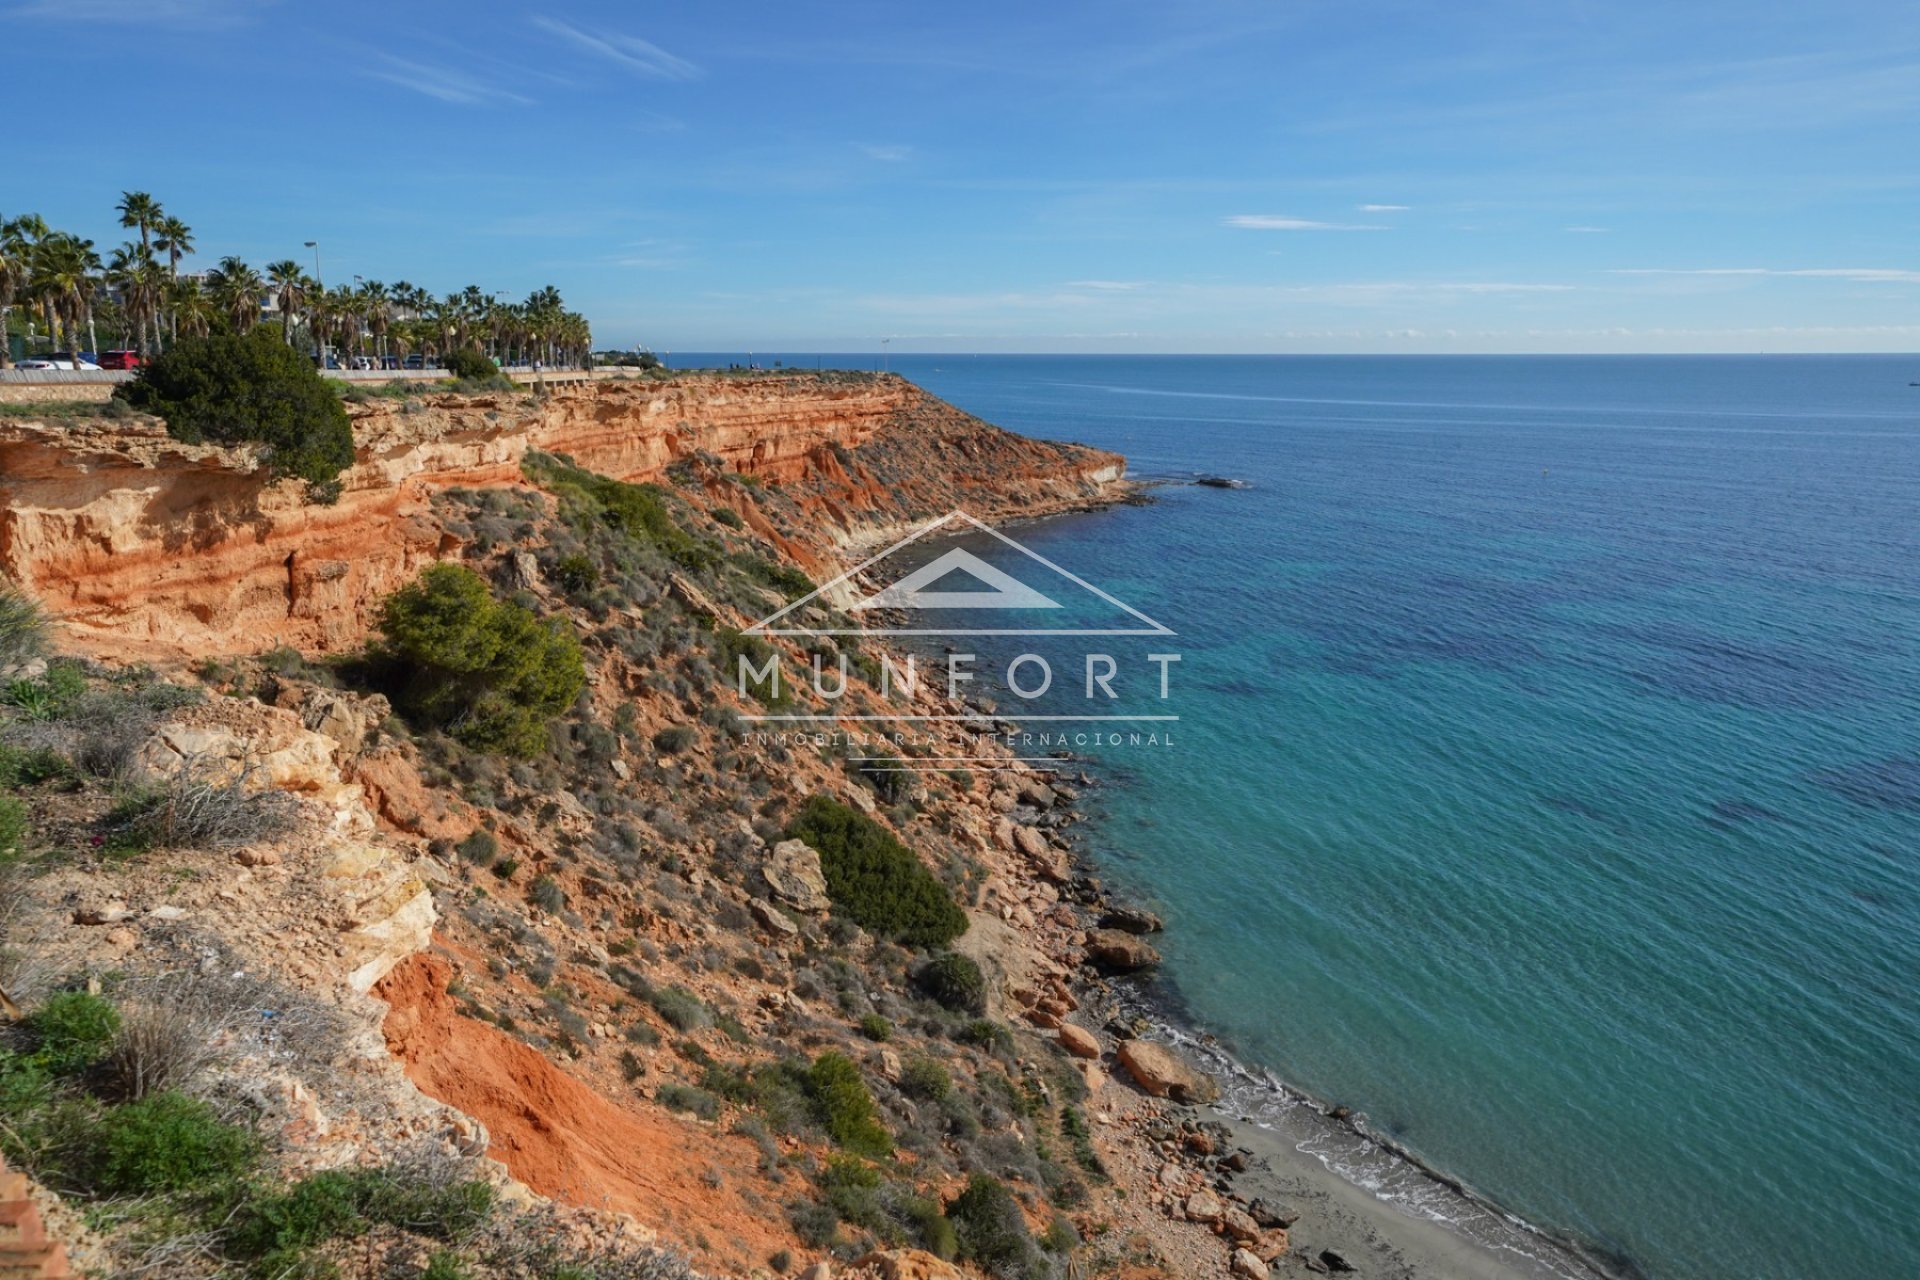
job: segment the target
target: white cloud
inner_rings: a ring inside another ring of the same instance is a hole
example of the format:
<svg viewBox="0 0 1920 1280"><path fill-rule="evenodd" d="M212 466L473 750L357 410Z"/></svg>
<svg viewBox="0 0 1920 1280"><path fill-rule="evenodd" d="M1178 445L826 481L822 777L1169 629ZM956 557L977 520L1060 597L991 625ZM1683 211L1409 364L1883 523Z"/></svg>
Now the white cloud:
<svg viewBox="0 0 1920 1280"><path fill-rule="evenodd" d="M1113 292L1133 291L1143 287L1139 282L1104 280L1082 280L1066 282L1065 288Z"/></svg>
<svg viewBox="0 0 1920 1280"><path fill-rule="evenodd" d="M1573 225L1563 228L1564 232L1576 234L1608 234L1609 228L1590 225Z"/></svg>
<svg viewBox="0 0 1920 1280"><path fill-rule="evenodd" d="M911 145L895 144L878 145L872 144L861 144L860 150L872 160L889 163L900 163L912 158L914 149Z"/></svg>
<svg viewBox="0 0 1920 1280"><path fill-rule="evenodd" d="M1353 224L1341 224L1275 215L1234 215L1223 220L1223 225L1240 229L1271 231L1366 231L1387 230L1384 226Z"/></svg>
<svg viewBox="0 0 1920 1280"><path fill-rule="evenodd" d="M1398 204L1374 204L1370 203L1357 206L1358 210L1365 213L1383 213L1406 212L1410 210L1410 206Z"/></svg>
<svg viewBox="0 0 1920 1280"><path fill-rule="evenodd" d="M502 104L523 106L532 105L532 99L453 69L382 54L379 65L366 71L367 75L450 104L472 106Z"/></svg>
<svg viewBox="0 0 1920 1280"><path fill-rule="evenodd" d="M1837 279L1871 283L1920 283L1920 270L1889 268L1812 268L1800 269L1732 268L1669 269L1661 268L1628 268L1613 270L1611 274L1657 276L1809 278Z"/></svg>
<svg viewBox="0 0 1920 1280"><path fill-rule="evenodd" d="M30 0L3 11L8 19L45 18L80 22L91 21L108 22L118 25L132 24L198 27L235 25L254 17L260 10L271 6L276 0L172 0L147 0L139 4L129 4L122 0Z"/></svg>
<svg viewBox="0 0 1920 1280"><path fill-rule="evenodd" d="M534 25L581 49L651 78L682 81L697 78L702 74L701 68L643 39L620 34L596 34L552 18L542 16L531 19Z"/></svg>

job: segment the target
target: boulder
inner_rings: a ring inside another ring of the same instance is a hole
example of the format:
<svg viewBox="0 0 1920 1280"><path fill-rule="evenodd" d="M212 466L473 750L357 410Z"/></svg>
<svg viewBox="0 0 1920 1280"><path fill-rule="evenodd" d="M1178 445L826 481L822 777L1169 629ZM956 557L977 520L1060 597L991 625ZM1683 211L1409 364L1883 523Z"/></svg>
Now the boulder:
<svg viewBox="0 0 1920 1280"><path fill-rule="evenodd" d="M1325 1265L1329 1273L1353 1273L1358 1269L1340 1253L1331 1249L1324 1249L1318 1255L1318 1260Z"/></svg>
<svg viewBox="0 0 1920 1280"><path fill-rule="evenodd" d="M1118 1047L1118 1061L1144 1093L1157 1097L1170 1097L1179 1102L1198 1105L1215 1101L1219 1095L1219 1087L1210 1077L1188 1065L1173 1051L1165 1046L1145 1040L1127 1040Z"/></svg>
<svg viewBox="0 0 1920 1280"><path fill-rule="evenodd" d="M1043 810L1052 808L1058 798L1054 789L1038 779L1027 779L1021 783L1018 794L1020 801Z"/></svg>
<svg viewBox="0 0 1920 1280"><path fill-rule="evenodd" d="M856 1269L868 1269L882 1280L965 1280L964 1274L950 1264L929 1253L912 1248L870 1252L853 1264Z"/></svg>
<svg viewBox="0 0 1920 1280"><path fill-rule="evenodd" d="M1016 826L1011 829L1014 846L1044 878L1058 884L1067 883L1071 878L1070 862L1065 851L1051 843L1042 832L1030 827Z"/></svg>
<svg viewBox="0 0 1920 1280"><path fill-rule="evenodd" d="M776 897L803 912L826 912L831 906L818 853L799 839L788 839L775 844L761 871Z"/></svg>
<svg viewBox="0 0 1920 1280"><path fill-rule="evenodd" d="M798 1280L831 1280L832 1272L830 1262L820 1261L809 1266L799 1274Z"/></svg>
<svg viewBox="0 0 1920 1280"><path fill-rule="evenodd" d="M1135 934L1147 934L1161 931L1164 927L1161 918L1151 912L1135 907L1120 905L1110 907L1104 911L1099 921L1100 927Z"/></svg>
<svg viewBox="0 0 1920 1280"><path fill-rule="evenodd" d="M541 574L537 559L531 552L524 549L516 549L509 558L508 562L510 587L515 590L526 591L537 589L541 581Z"/></svg>
<svg viewBox="0 0 1920 1280"><path fill-rule="evenodd" d="M1290 1229L1299 1219L1299 1213L1292 1209L1273 1205L1262 1199L1255 1199L1249 1206L1249 1213L1260 1226L1271 1229Z"/></svg>
<svg viewBox="0 0 1920 1280"><path fill-rule="evenodd" d="M1089 933L1086 944L1089 958L1105 968L1122 972L1132 972L1156 966L1161 963L1161 957L1153 947L1134 935L1116 930L1102 929Z"/></svg>
<svg viewBox="0 0 1920 1280"><path fill-rule="evenodd" d="M1097 1059L1100 1055L1099 1041L1091 1032L1070 1023L1063 1023L1058 1028L1057 1037L1060 1044L1072 1056L1085 1059Z"/></svg>
<svg viewBox="0 0 1920 1280"><path fill-rule="evenodd" d="M1245 1244L1257 1240L1262 1233L1260 1227L1246 1211L1236 1206L1228 1206L1221 1219L1221 1223L1227 1235L1237 1242Z"/></svg>
<svg viewBox="0 0 1920 1280"><path fill-rule="evenodd" d="M1257 1255L1244 1248L1234 1250L1231 1262L1231 1270L1233 1274L1246 1280L1269 1280L1269 1267Z"/></svg>
<svg viewBox="0 0 1920 1280"><path fill-rule="evenodd" d="M1188 1221L1209 1225L1220 1222L1225 1211L1225 1207L1217 1196L1210 1191L1202 1190L1189 1197L1183 1207L1183 1214Z"/></svg>
<svg viewBox="0 0 1920 1280"><path fill-rule="evenodd" d="M763 899L756 898L749 901L749 909L757 923L770 932L783 937L793 937L798 935L799 929L797 924L771 904Z"/></svg>

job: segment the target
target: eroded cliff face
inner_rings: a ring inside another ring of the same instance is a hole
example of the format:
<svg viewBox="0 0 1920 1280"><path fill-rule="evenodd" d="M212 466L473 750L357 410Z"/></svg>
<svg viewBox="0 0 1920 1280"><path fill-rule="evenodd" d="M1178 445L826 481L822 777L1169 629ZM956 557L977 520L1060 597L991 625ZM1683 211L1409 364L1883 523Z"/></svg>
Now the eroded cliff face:
<svg viewBox="0 0 1920 1280"><path fill-rule="evenodd" d="M689 376L662 383L608 382L556 388L551 394L435 395L352 406L358 455L334 507L307 504L298 485L271 485L251 451L174 443L157 424L0 425L0 572L35 593L60 621L70 648L117 657L200 657L255 652L277 645L330 651L362 637L380 600L432 561L457 554L461 544L435 519L432 497L444 489L518 484L528 451L564 454L589 470L627 481L661 481L675 461L698 461L710 476L733 471L781 486L805 518L777 532L739 485L708 486L760 532L803 563L816 563L849 538L962 506L984 518L1067 509L1111 497L1125 470L1118 455L1019 438L963 413L897 377L797 374L748 378Z"/></svg>

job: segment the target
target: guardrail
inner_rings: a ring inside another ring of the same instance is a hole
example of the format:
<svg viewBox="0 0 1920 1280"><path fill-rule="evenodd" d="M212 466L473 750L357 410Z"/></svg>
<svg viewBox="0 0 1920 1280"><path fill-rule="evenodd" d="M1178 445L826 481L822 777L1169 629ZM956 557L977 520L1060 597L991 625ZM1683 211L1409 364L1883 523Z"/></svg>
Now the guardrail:
<svg viewBox="0 0 1920 1280"><path fill-rule="evenodd" d="M134 375L128 371L103 371L0 369L0 384L23 385L101 385L121 383L130 380Z"/></svg>

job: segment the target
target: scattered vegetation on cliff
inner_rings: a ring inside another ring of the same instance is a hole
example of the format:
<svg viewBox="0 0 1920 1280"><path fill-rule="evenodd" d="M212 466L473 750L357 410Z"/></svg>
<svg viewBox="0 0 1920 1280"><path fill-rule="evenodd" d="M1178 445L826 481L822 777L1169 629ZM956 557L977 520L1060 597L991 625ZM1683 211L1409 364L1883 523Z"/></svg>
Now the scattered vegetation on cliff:
<svg viewBox="0 0 1920 1280"><path fill-rule="evenodd" d="M170 435L187 443L261 444L272 477L304 481L311 500L331 504L340 494L339 474L354 462L350 422L337 394L305 358L265 331L246 336L225 335L183 340L142 368L134 379L114 392L135 408L163 417Z"/></svg>
<svg viewBox="0 0 1920 1280"><path fill-rule="evenodd" d="M867 931L916 947L942 946L967 930L967 918L950 893L886 827L847 805L816 794L790 826L787 835L804 841L818 852L829 895L837 908Z"/></svg>
<svg viewBox="0 0 1920 1280"><path fill-rule="evenodd" d="M37 602L23 591L0 578L0 669L14 667L38 656L44 651L46 626L44 616Z"/></svg>
<svg viewBox="0 0 1920 1280"><path fill-rule="evenodd" d="M443 728L473 750L529 756L546 749L548 720L569 708L584 686L585 672L578 641L564 621L541 621L518 603L496 599L481 576L461 565L441 564L428 568L415 583L396 592L383 606L380 623L383 640L369 656L401 709L427 726Z"/></svg>

